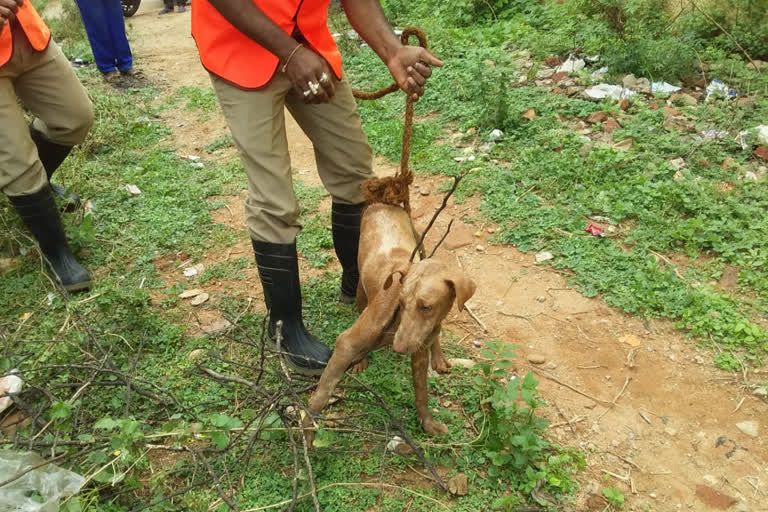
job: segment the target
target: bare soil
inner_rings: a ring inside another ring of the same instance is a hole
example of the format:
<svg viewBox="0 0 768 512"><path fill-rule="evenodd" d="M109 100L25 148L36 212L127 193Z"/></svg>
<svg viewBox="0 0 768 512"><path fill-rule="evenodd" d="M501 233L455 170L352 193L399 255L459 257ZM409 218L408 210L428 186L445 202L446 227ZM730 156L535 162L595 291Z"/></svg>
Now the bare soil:
<svg viewBox="0 0 768 512"><path fill-rule="evenodd" d="M462 204L451 203L427 241L430 248L452 217L456 221L452 232L437 257L458 263L478 283L478 291L469 304L474 315L453 313L445 325L470 352L476 351L473 341L494 338L519 346L518 375L533 370L541 381L540 390L550 407L544 408L552 423L550 434L553 440L585 450L588 467L581 475L582 490L572 510L605 510L607 505L599 492L608 485L622 489L627 499L626 510L768 511L768 447L763 433L768 431L768 408L765 399L754 395L748 384L768 380L765 371L755 370L732 375L713 368L711 352L701 350L669 322L631 317L606 305L601 298L589 299L568 288L565 277L549 267L534 265L533 254L520 253L514 247L494 245L489 239L496 228L491 224L465 224L463 217L476 217L477 197ZM189 28L189 13L157 16L161 1L148 0L130 21L137 66L169 96L181 86L210 87L209 77L201 66ZM174 133L174 143L180 155L203 154L202 147L227 132L226 124L218 111L203 123L191 121L189 113L172 108L161 114ZM204 286L213 299L190 314L190 333L202 336L202 325L221 317L215 308L216 298L226 294L252 298L255 311L263 307L255 268L247 268L245 280L216 280ZM242 223L242 197L227 197L228 207L214 212L213 219L243 231L243 239L230 248L209 253L201 262L206 265L231 257L250 256L250 247ZM319 186L311 144L288 114L288 136L296 179ZM442 199L434 192L445 178L419 177L412 193L415 225L423 226ZM759 437L748 437L735 426L747 420L759 423ZM173 263L162 270L171 280L185 279ZM395 172L392 166L377 160L376 172L384 176ZM303 279L317 272L302 264ZM233 150L227 150L222 158L238 158Z"/></svg>

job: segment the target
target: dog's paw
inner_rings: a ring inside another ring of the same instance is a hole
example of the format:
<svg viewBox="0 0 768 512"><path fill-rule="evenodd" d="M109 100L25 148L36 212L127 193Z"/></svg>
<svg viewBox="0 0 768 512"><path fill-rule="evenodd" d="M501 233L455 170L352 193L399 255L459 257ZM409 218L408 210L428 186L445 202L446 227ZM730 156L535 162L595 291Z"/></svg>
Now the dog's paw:
<svg viewBox="0 0 768 512"><path fill-rule="evenodd" d="M443 435L448 433L448 427L444 424L435 420L434 418L427 418L422 421L423 428L427 434L434 436L438 436Z"/></svg>
<svg viewBox="0 0 768 512"><path fill-rule="evenodd" d="M350 367L348 371L352 373L358 374L362 372L368 367L368 363L367 358L363 358L362 360L354 364Z"/></svg>
<svg viewBox="0 0 768 512"><path fill-rule="evenodd" d="M433 370L439 373L448 373L452 365L451 365L445 357L441 357L439 358L432 358L431 365Z"/></svg>

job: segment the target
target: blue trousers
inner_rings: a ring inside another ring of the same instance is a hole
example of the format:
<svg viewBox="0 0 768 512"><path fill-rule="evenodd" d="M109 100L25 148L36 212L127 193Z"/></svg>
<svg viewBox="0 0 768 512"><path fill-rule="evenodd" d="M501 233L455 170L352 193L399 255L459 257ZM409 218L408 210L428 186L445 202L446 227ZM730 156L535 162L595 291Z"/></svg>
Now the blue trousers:
<svg viewBox="0 0 768 512"><path fill-rule="evenodd" d="M120 0L75 0L78 6L92 50L97 67L103 74L117 70L126 71L131 69L133 65L132 55L125 31L125 27Z"/></svg>

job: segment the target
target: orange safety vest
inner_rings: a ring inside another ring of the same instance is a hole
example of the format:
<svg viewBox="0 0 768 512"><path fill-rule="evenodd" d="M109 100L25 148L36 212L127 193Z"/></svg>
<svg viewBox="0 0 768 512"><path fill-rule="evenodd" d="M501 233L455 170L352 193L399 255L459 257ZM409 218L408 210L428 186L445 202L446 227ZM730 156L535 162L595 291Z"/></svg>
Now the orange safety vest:
<svg viewBox="0 0 768 512"><path fill-rule="evenodd" d="M43 21L35 9L30 0L25 0L16 13L16 19L24 32L33 49L37 51L42 51L46 49L51 39L51 34L49 29ZM6 64L11 58L13 51L13 43L11 27L6 24L0 31L0 66Z"/></svg>
<svg viewBox="0 0 768 512"><path fill-rule="evenodd" d="M192 33L197 45L203 66L210 72L240 87L247 89L256 89L264 86L272 79L280 64L278 57L246 36L225 19L207 0L193 0L191 21ZM327 13L330 0L253 0L255 5L287 34L292 34L297 27L310 46L328 62L339 79L342 72L341 55L327 25Z"/></svg>

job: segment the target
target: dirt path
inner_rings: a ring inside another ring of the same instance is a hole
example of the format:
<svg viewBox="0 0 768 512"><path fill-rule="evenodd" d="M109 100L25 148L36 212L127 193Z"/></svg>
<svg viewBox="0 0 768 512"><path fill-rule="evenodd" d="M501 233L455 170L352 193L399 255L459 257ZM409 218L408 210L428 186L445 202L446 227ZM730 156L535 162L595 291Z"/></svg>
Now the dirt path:
<svg viewBox="0 0 768 512"><path fill-rule="evenodd" d="M493 225L463 224L460 219L474 212L478 200L451 206L438 222L443 228L452 216L459 225L439 253L439 257L458 261L478 283L478 293L469 304L479 322L466 314L452 316L447 327L473 351L473 340L494 337L519 346L518 374L534 369L541 381L540 390L550 406L545 409L553 425L550 435L559 442L583 448L589 465L580 478L583 490L577 501L576 510L605 510L599 490L608 485L622 489L627 499L626 510L768 511L768 447L764 438L768 427L768 409L765 399L754 395L745 384L768 379L765 374L728 374L714 369L710 353L700 351L668 322L638 320L608 307L601 299L588 299L567 288L564 278L550 268L535 266L532 254L523 254L512 248L488 244ZM153 81L167 88L167 94L184 85L210 87L189 32L189 13L157 17L160 0L147 0L131 22L137 64ZM184 112L167 112L165 120L173 131L179 154L201 154L201 147L227 131L224 121L217 113L204 123L190 122ZM311 145L292 119L288 122L288 136L297 178L317 186ZM440 196L414 194L414 215L417 225L425 223L441 200ZM242 230L240 199L230 198L231 209L219 211L215 218ZM259 297L260 293L241 282L219 283L222 290ZM742 433L735 424L755 421L761 433L755 438ZM435 191L440 179L418 179L419 186ZM226 255L249 255L246 239ZM379 161L376 172L391 174L393 169ZM226 257L220 253L211 259Z"/></svg>

